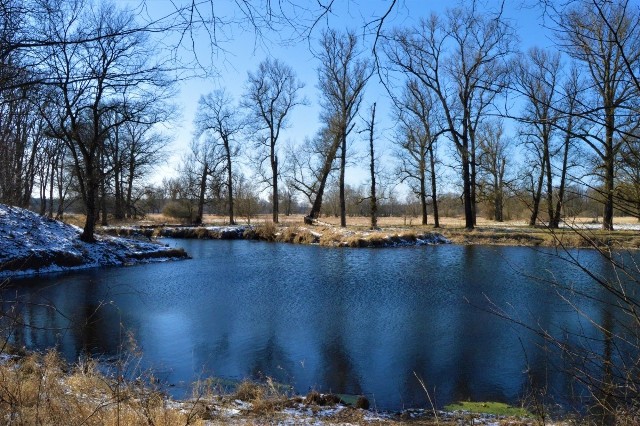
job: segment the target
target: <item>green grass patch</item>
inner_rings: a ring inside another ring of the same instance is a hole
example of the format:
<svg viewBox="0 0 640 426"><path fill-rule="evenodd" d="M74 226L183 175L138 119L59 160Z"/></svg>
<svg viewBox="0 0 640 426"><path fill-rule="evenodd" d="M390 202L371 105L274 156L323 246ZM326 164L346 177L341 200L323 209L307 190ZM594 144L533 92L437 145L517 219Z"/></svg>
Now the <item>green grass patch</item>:
<svg viewBox="0 0 640 426"><path fill-rule="evenodd" d="M349 405L354 406L356 403L359 396L360 395L344 394L336 394L345 405Z"/></svg>
<svg viewBox="0 0 640 426"><path fill-rule="evenodd" d="M494 415L498 416L515 417L531 417L532 415L526 409L517 407L510 406L504 403L496 402L474 402L464 401L451 404L444 407L446 411L464 411L473 413Z"/></svg>

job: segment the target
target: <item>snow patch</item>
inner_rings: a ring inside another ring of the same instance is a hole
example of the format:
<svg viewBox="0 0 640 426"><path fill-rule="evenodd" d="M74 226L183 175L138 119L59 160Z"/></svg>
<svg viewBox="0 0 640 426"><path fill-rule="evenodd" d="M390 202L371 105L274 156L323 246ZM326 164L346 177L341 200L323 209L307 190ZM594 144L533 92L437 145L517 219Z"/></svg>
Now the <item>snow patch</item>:
<svg viewBox="0 0 640 426"><path fill-rule="evenodd" d="M0 204L0 277L46 273L113 265L125 265L153 261L161 261L173 258L187 257L185 251L173 249L156 243L96 234L96 243L85 243L79 239L82 230L78 227L45 217L25 209Z"/></svg>

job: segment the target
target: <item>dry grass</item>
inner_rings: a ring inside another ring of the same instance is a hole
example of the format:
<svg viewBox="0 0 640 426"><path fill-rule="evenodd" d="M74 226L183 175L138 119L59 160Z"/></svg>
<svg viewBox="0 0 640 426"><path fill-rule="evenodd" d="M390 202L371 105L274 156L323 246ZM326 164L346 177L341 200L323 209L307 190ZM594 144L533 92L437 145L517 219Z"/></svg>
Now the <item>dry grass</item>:
<svg viewBox="0 0 640 426"><path fill-rule="evenodd" d="M244 381L237 385L233 393L219 394L223 390L210 378L194 385L194 397L187 401L176 402L137 381L128 382L121 377L108 378L99 372L95 361L88 360L71 367L61 361L57 353L52 351L44 355L34 354L0 363L0 423L15 425L155 425L159 426L190 425L310 424L376 424L393 425L408 424L429 426L436 425L444 426L466 424L468 415L451 413L435 419L425 410L376 417L376 413L355 407L335 408L341 399L334 395L325 395L312 391L305 398L289 396L291 388L285 388L268 378L262 383ZM534 425L536 421L511 418L494 422L500 425ZM356 405L365 406L362 397ZM298 410L294 416L287 409Z"/></svg>
<svg viewBox="0 0 640 426"><path fill-rule="evenodd" d="M50 425L73 424L100 425L171 425L204 424L200 419L182 411L166 407L162 395L134 384L125 383L121 380L111 381L98 372L91 362L71 368L61 361L57 353L52 351L44 355L33 354L23 358L13 359L0 365L0 410L6 423L17 425Z"/></svg>

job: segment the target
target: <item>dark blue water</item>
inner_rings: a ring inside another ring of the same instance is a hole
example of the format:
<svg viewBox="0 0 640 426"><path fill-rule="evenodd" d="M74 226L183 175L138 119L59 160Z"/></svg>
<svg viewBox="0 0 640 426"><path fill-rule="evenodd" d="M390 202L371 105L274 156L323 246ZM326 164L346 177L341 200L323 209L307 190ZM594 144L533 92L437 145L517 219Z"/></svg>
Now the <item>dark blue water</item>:
<svg viewBox="0 0 640 426"><path fill-rule="evenodd" d="M178 397L187 393L191 382L207 375L237 380L269 376L305 394L309 389L367 395L381 409L426 406L426 396L415 375L421 377L439 406L455 400L494 400L516 403L526 394L541 387L552 401L570 405L576 392L569 375L557 373L564 361L529 330L500 316L509 316L536 329L544 328L562 339L573 340L572 333L599 338L599 332L558 296L567 293L546 280L581 289L594 298L581 301L581 309L598 322L615 311L597 299L608 300L608 295L577 269L559 258L554 251L515 247L443 246L384 249L340 249L243 241L166 240L169 244L182 246L193 256L192 260L118 268L89 270L75 273L16 280L4 291L5 311L16 298L21 321L32 327L18 327L11 339L34 349L55 346L72 361L85 351L108 358L122 354L127 347L127 333L131 332L142 352L142 367L150 368ZM591 251L573 251L594 273L611 275L610 266Z"/></svg>

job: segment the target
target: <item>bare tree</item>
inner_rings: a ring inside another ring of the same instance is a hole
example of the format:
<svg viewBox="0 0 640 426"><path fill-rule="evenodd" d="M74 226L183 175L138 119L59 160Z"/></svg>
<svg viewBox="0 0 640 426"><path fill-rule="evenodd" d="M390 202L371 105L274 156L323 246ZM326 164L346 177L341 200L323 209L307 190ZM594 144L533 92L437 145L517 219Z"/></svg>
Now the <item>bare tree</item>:
<svg viewBox="0 0 640 426"><path fill-rule="evenodd" d="M554 150L554 133L557 128L560 115L557 102L561 94L558 89L559 83L560 53L550 53L540 48L534 47L528 51L527 55L520 58L516 66L515 81L516 90L524 96L524 112L519 119L521 123L520 136L525 149L530 152L532 161L527 164L534 166L533 170L529 168L528 172L532 174L534 184L531 190L532 198L529 225L533 227L537 223L541 202L545 177L547 184L546 190L548 201L553 201L553 184L551 160ZM554 206L553 202L547 202L550 212L549 218L555 217L552 211Z"/></svg>
<svg viewBox="0 0 640 426"><path fill-rule="evenodd" d="M189 197L195 198L196 202L196 211L194 217L191 219L194 224L198 225L202 224L204 213L204 207L207 202L207 195L208 191L218 192L220 180L219 171L225 159L221 152L220 147L211 141L204 138L197 138L192 141L190 147L190 151L187 156L183 159L181 166L181 174L185 180L188 189Z"/></svg>
<svg viewBox="0 0 640 426"><path fill-rule="evenodd" d="M371 225L371 229L377 229L378 202L378 198L376 194L376 166L375 162L376 158L374 148L375 130L376 102L372 104L371 111L371 119L366 122L366 130L369 134L369 147L370 165L369 169L370 173L370 190L369 194Z"/></svg>
<svg viewBox="0 0 640 426"><path fill-rule="evenodd" d="M563 99L559 106L563 114L558 122L562 140L557 149L557 155L560 159L559 165L555 168L559 170L559 180L557 184L557 193L555 210L548 210L555 215L549 218L549 227L556 230L559 226L561 218L561 212L564 212L565 197L570 168L574 165L575 161L569 161L575 150L575 134L580 132L584 125L584 120L576 114L582 102L581 96L582 88L582 84L577 69L572 67L563 85L562 91Z"/></svg>
<svg viewBox="0 0 640 426"><path fill-rule="evenodd" d="M400 98L395 101L395 111L394 116L398 119L397 156L400 163L398 171L401 181L407 182L420 201L423 226L428 223L427 204L427 199L430 194L433 201L434 227L439 227L439 217L437 201L437 183L435 165L435 145L438 137L442 132L438 104L433 100L431 90L421 85L420 80L409 78L406 83Z"/></svg>
<svg viewBox="0 0 640 426"><path fill-rule="evenodd" d="M595 9L589 0L575 2L558 13L558 34L564 50L583 67L590 78L590 96L580 114L592 124L589 130L578 135L592 150L599 161L598 174L603 183L602 195L604 199L602 228L606 230L613 230L615 194L616 159L620 153L627 135L633 134L638 125L635 115L639 92L634 80L634 73L629 74L629 69L636 70L640 64L640 28L637 23L640 18L640 12L636 9L628 8L625 1L604 2Z"/></svg>
<svg viewBox="0 0 640 426"><path fill-rule="evenodd" d="M156 131L149 122L156 120L146 120L145 122L129 121L119 127L122 154L120 158L122 163L121 183L117 184L121 187L120 193L123 199L122 203L125 211L126 217L131 218L137 216L139 209L136 203L143 194L140 190L149 171L159 164L163 158L163 152L168 143L167 137Z"/></svg>
<svg viewBox="0 0 640 426"><path fill-rule="evenodd" d="M279 204L278 183L279 171L277 143L279 139L281 131L287 127L289 114L294 107L302 103L298 96L298 91L304 86L296 77L292 69L281 61L269 58L261 62L256 72L248 74L247 88L242 104L249 112L258 146L261 150L258 159L260 165L267 161L270 167L271 174L269 183L272 190L272 218L274 223L278 223Z"/></svg>
<svg viewBox="0 0 640 426"><path fill-rule="evenodd" d="M221 89L200 98L199 103L199 109L196 115L195 124L198 135L211 134L210 143L215 143L221 145L223 152L226 175L226 182L228 198L228 212L230 224L235 224L234 215L232 159L238 154L239 148L237 145L233 145L235 136L243 129L244 123L239 116L239 110L233 107L233 99Z"/></svg>
<svg viewBox="0 0 640 426"><path fill-rule="evenodd" d="M492 217L495 221L502 222L504 219L503 211L505 198L505 190L508 185L507 172L507 165L509 164L510 148L509 140L505 138L503 127L501 122L487 122L482 124L478 132L479 150L479 181L482 195L492 204Z"/></svg>
<svg viewBox="0 0 640 426"><path fill-rule="evenodd" d="M0 91L0 138L2 142L0 146L0 201L6 203L23 207L29 207L36 177L46 161L42 153L46 138L45 131L45 124L34 105L38 105L41 92L32 87L25 87L11 90Z"/></svg>
<svg viewBox="0 0 640 426"><path fill-rule="evenodd" d="M472 229L475 225L475 199L476 131L481 121L487 114L498 94L505 90L509 70L505 62L511 54L514 40L513 30L502 17L501 12L493 14L482 14L477 9L476 1L461 8L449 10L444 20L433 14L428 21L422 20L416 27L405 29L395 29L383 48L392 68L416 79L431 91L442 107L447 135L454 145L460 157L466 229Z"/></svg>
<svg viewBox="0 0 640 426"><path fill-rule="evenodd" d="M306 137L303 142L297 146L291 144L287 147L286 168L284 171L289 186L296 191L303 194L308 200L311 205L313 203L322 181L320 176L326 159L327 146L331 143L327 128L323 127L318 131L314 137Z"/></svg>
<svg viewBox="0 0 640 426"><path fill-rule="evenodd" d="M47 72L46 84L54 88L46 102L55 107L55 112L43 111L51 135L63 141L68 147L73 158L78 184L85 208L86 220L80 239L87 242L94 241L95 222L98 215L98 197L101 184L100 160L108 135L119 125L133 118L146 117L141 112L162 101L169 83L165 78L161 64L151 61L151 50L144 33L135 31L135 20L130 13L120 11L113 5L104 2L98 7L78 1L58 3L58 9L48 9L42 29L53 43L42 50L42 66ZM95 35L96 41L77 44L72 42L79 38L87 38L88 32ZM97 37L107 32L120 34L112 37ZM114 111L127 112L117 116ZM77 26L76 22L84 22L82 27Z"/></svg>
<svg viewBox="0 0 640 426"><path fill-rule="evenodd" d="M323 110L321 117L326 124L332 143L328 145L325 164L320 178L325 183L339 148L340 150L340 170L339 185L341 226L346 227L345 175L347 152L347 138L355 125L353 121L357 114L361 103L365 85L372 72L372 68L368 60L361 58L357 37L353 32L340 33L330 29L323 33L320 50L318 57L321 64L318 70L319 78L318 86L321 91L322 97L321 103ZM318 191L315 200L308 218L312 220L319 216L322 200L322 192Z"/></svg>

